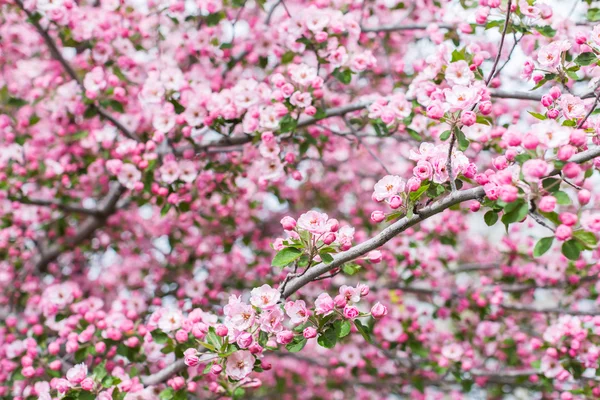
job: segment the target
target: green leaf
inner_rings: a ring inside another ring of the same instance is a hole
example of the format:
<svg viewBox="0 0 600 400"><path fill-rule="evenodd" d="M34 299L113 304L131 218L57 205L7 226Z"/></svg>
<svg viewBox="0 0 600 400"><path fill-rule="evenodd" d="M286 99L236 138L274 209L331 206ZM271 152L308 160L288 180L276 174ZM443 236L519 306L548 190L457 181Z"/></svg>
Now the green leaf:
<svg viewBox="0 0 600 400"><path fill-rule="evenodd" d="M560 188L560 184L561 180L556 178L547 178L542 181L542 185L545 190L551 193L558 191Z"/></svg>
<svg viewBox="0 0 600 400"><path fill-rule="evenodd" d="M538 26L534 28L542 35L546 37L552 38L553 37L556 35L556 30L551 27L552 26L547 25L545 26Z"/></svg>
<svg viewBox="0 0 600 400"><path fill-rule="evenodd" d="M184 112L185 111L185 107L182 106L177 100L173 99L171 99L170 102L174 107L176 114L180 114Z"/></svg>
<svg viewBox="0 0 600 400"><path fill-rule="evenodd" d="M338 69L334 70L332 74L335 77L342 83L344 84L348 84L350 83L352 78L352 74L350 70L348 69L342 70Z"/></svg>
<svg viewBox="0 0 600 400"><path fill-rule="evenodd" d="M294 58L296 55L297 54L291 51L288 51L282 55L281 59L281 63L283 64L287 64L291 62Z"/></svg>
<svg viewBox="0 0 600 400"><path fill-rule="evenodd" d="M343 270L344 274L349 275L351 276L355 274L359 271L360 267L359 265L351 263L347 263L342 266L342 272Z"/></svg>
<svg viewBox="0 0 600 400"><path fill-rule="evenodd" d="M86 119L92 118L96 116L98 112L97 111L96 107L92 106L89 106L86 110L83 115Z"/></svg>
<svg viewBox="0 0 600 400"><path fill-rule="evenodd" d="M552 194L556 199L558 204L563 205L567 205L571 204L571 200L567 194L567 193L561 191L557 191Z"/></svg>
<svg viewBox="0 0 600 400"><path fill-rule="evenodd" d="M498 218L499 218L497 213L493 211L488 211L484 216L484 220L487 225L489 226L493 226L498 220Z"/></svg>
<svg viewBox="0 0 600 400"><path fill-rule="evenodd" d="M169 388L166 389L159 393L159 399L162 400L169 400L173 399L174 391L174 389L169 387Z"/></svg>
<svg viewBox="0 0 600 400"><path fill-rule="evenodd" d="M93 372L94 375L97 381L102 381L107 374L106 365L106 360L95 367L94 366Z"/></svg>
<svg viewBox="0 0 600 400"><path fill-rule="evenodd" d="M28 104L29 103L25 100L18 98L10 97L7 102L7 105L11 106L16 107L18 108Z"/></svg>
<svg viewBox="0 0 600 400"><path fill-rule="evenodd" d="M287 350L293 353L301 351L307 343L307 339L300 335L299 335L294 337L294 338L286 347Z"/></svg>
<svg viewBox="0 0 600 400"><path fill-rule="evenodd" d="M96 394L92 392L83 390L81 390L78 395L78 400L95 400L96 398Z"/></svg>
<svg viewBox="0 0 600 400"><path fill-rule="evenodd" d="M492 125L492 121L491 117L484 116L480 115L479 114L476 118L476 122L480 124L482 124L490 126Z"/></svg>
<svg viewBox="0 0 600 400"><path fill-rule="evenodd" d="M329 264L332 262L333 262L334 258L328 253L320 252L319 254L321 258L324 263Z"/></svg>
<svg viewBox="0 0 600 400"><path fill-rule="evenodd" d="M582 230L578 230L573 232L573 237L578 240L581 244L583 244L586 249L594 249L597 245L598 244L597 239L594 233L588 231Z"/></svg>
<svg viewBox="0 0 600 400"><path fill-rule="evenodd" d="M169 336L165 333L157 329L156 329L151 332L151 335L155 343L159 344L163 344L167 342L169 338Z"/></svg>
<svg viewBox="0 0 600 400"><path fill-rule="evenodd" d="M338 338L342 338L346 336L350 333L351 329L351 325L350 321L346 320L338 320L333 324L338 325Z"/></svg>
<svg viewBox="0 0 600 400"><path fill-rule="evenodd" d="M225 13L223 12L216 12L218 13L213 13L208 15L205 19L207 25L210 26L215 26L225 17Z"/></svg>
<svg viewBox="0 0 600 400"><path fill-rule="evenodd" d="M592 52L584 52L586 53L582 53L575 58L574 62L579 65L584 66L590 65L591 64L597 61L597 59L596 55Z"/></svg>
<svg viewBox="0 0 600 400"><path fill-rule="evenodd" d="M580 249L578 245L576 240L572 239L563 243L562 248L561 250L563 255L569 259L575 261L579 259L581 250Z"/></svg>
<svg viewBox="0 0 600 400"><path fill-rule="evenodd" d="M470 143L469 141L461 130L457 128L455 128L455 134L458 141L459 146L458 147L460 151L464 151L468 148Z"/></svg>
<svg viewBox="0 0 600 400"><path fill-rule="evenodd" d="M451 62L455 62L461 60L466 60L466 47L464 47L464 48L460 50L456 49L452 52L452 55Z"/></svg>
<svg viewBox="0 0 600 400"><path fill-rule="evenodd" d="M122 113L124 112L124 108L122 104L116 100L110 100L109 104L112 109L120 113Z"/></svg>
<svg viewBox="0 0 600 400"><path fill-rule="evenodd" d="M266 332L262 331L260 331L259 335L258 342L262 347L266 347L266 344L268 340L268 335Z"/></svg>
<svg viewBox="0 0 600 400"><path fill-rule="evenodd" d="M450 137L451 133L451 131L450 130L446 130L441 134L439 138L441 141L445 141Z"/></svg>
<svg viewBox="0 0 600 400"><path fill-rule="evenodd" d="M358 331L368 343L372 343L371 335L369 330L367 326L363 325L360 320L356 319L355 318L354 323Z"/></svg>
<svg viewBox="0 0 600 400"><path fill-rule="evenodd" d="M554 237L547 237L539 240L536 244L534 248L533 255L535 257L539 257L546 253L551 247L554 239Z"/></svg>
<svg viewBox="0 0 600 400"><path fill-rule="evenodd" d="M324 332L319 335L317 339L317 343L322 347L330 349L334 347L337 341L339 334L339 325L336 329L336 324L329 326Z"/></svg>
<svg viewBox="0 0 600 400"><path fill-rule="evenodd" d="M291 247L286 247L280 251L276 254L272 261L272 267L284 267L298 259L303 254L301 250Z"/></svg>
<svg viewBox="0 0 600 400"><path fill-rule="evenodd" d="M524 202L520 202L516 201L517 205L516 206L512 206L513 203L509 204L505 209L505 213L502 217L502 221L505 225L509 225L511 223L519 222L525 218L529 210L528 205ZM506 209L512 210L506 213Z"/></svg>
<svg viewBox="0 0 600 400"><path fill-rule="evenodd" d="M411 202L414 202L418 200L428 189L430 185L428 184L422 184L417 191L413 192L410 193L409 197ZM402 212L399 213L402 214Z"/></svg>
<svg viewBox="0 0 600 400"><path fill-rule="evenodd" d="M588 8L587 14L586 16L588 20L593 22L600 21L600 9L596 8L590 8L589 10Z"/></svg>
<svg viewBox="0 0 600 400"><path fill-rule="evenodd" d="M280 122L280 131L283 133L291 132L295 130L297 126L297 121L288 114L283 117Z"/></svg>
<svg viewBox="0 0 600 400"><path fill-rule="evenodd" d="M538 113L530 111L528 111L529 114L536 118L540 120L545 120L548 118L545 115Z"/></svg>

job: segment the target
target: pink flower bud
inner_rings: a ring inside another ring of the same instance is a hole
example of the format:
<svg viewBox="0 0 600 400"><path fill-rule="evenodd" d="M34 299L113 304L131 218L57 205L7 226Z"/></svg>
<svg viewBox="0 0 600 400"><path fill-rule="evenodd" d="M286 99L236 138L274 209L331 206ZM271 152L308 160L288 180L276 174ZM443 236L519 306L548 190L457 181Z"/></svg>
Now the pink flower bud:
<svg viewBox="0 0 600 400"><path fill-rule="evenodd" d="M240 348L245 349L249 347L252 344L253 340L253 335L247 332L245 332L241 334L238 337L236 342Z"/></svg>
<svg viewBox="0 0 600 400"><path fill-rule="evenodd" d="M426 114L429 118L438 120L442 118L444 114L444 111L439 103L434 102L427 107Z"/></svg>
<svg viewBox="0 0 600 400"><path fill-rule="evenodd" d="M547 111L547 114L548 118L552 119L556 119L559 115L559 113L558 109L554 108Z"/></svg>
<svg viewBox="0 0 600 400"><path fill-rule="evenodd" d="M330 232L336 232L339 230L340 224L339 226L339 221L336 219L332 218L327 221L327 226Z"/></svg>
<svg viewBox="0 0 600 400"><path fill-rule="evenodd" d="M375 210L377 211L373 211L371 215L371 220L376 223L380 223L381 222L386 218L385 213L381 212L383 211Z"/></svg>
<svg viewBox="0 0 600 400"><path fill-rule="evenodd" d="M330 232L326 234L323 240L323 242L325 245L329 245L333 243L336 239L336 237L335 233Z"/></svg>
<svg viewBox="0 0 600 400"><path fill-rule="evenodd" d="M317 336L317 331L314 327L308 326L310 327L305 328L303 332L303 334L304 338L309 339L313 338Z"/></svg>
<svg viewBox="0 0 600 400"><path fill-rule="evenodd" d="M560 220L562 224L569 226L573 226L577 223L578 219L577 215L572 213L566 212L564 212L559 214L559 220Z"/></svg>
<svg viewBox="0 0 600 400"><path fill-rule="evenodd" d="M228 334L228 328L224 325L221 324L216 327L216 332L218 336L223 337L227 336Z"/></svg>
<svg viewBox="0 0 600 400"><path fill-rule="evenodd" d="M479 105L479 110L481 114L485 116L489 115L492 111L492 103L489 101L482 101Z"/></svg>
<svg viewBox="0 0 600 400"><path fill-rule="evenodd" d="M561 241L565 241L571 238L572 236L572 230L569 226L560 224L556 229L555 235L557 239Z"/></svg>
<svg viewBox="0 0 600 400"><path fill-rule="evenodd" d="M583 189L578 192L578 200L581 205L585 205L588 204L591 198L591 192L585 189Z"/></svg>
<svg viewBox="0 0 600 400"><path fill-rule="evenodd" d="M492 162L495 168L499 170L502 170L507 168L508 166L508 162L506 158L507 157L501 156L494 158Z"/></svg>
<svg viewBox="0 0 600 400"><path fill-rule="evenodd" d="M223 370L222 366L218 364L214 364L211 368L210 370L213 375L219 375L222 371Z"/></svg>
<svg viewBox="0 0 600 400"><path fill-rule="evenodd" d="M536 149L539 144L539 139L533 134L529 133L525 135L525 136L522 143L526 150L532 150Z"/></svg>
<svg viewBox="0 0 600 400"><path fill-rule="evenodd" d="M557 154L557 158L562 161L566 161L570 159L575 153L577 149L573 146L569 145L565 145L565 146L560 147Z"/></svg>
<svg viewBox="0 0 600 400"><path fill-rule="evenodd" d="M538 204L538 208L543 212L551 212L555 209L557 201L555 200L557 199L552 196L546 196L542 197Z"/></svg>
<svg viewBox="0 0 600 400"><path fill-rule="evenodd" d="M357 318L358 317L360 313L358 309L354 306L348 305L346 305L343 310L343 314L345 318L353 320Z"/></svg>
<svg viewBox="0 0 600 400"><path fill-rule="evenodd" d="M181 329L177 331L175 335L175 340L176 338L177 342L182 343L186 342L188 339L188 334L185 330L181 330Z"/></svg>
<svg viewBox="0 0 600 400"><path fill-rule="evenodd" d="M85 378L81 383L82 390L91 391L94 389L94 382L92 378Z"/></svg>
<svg viewBox="0 0 600 400"><path fill-rule="evenodd" d="M581 146L585 145L587 140L587 136L584 130L580 129L576 129L571 132L570 137L570 143L575 146Z"/></svg>
<svg viewBox="0 0 600 400"><path fill-rule="evenodd" d="M575 39L576 43L580 45L584 44L587 42L587 38L585 34L582 32L578 32L577 34L576 32Z"/></svg>
<svg viewBox="0 0 600 400"><path fill-rule="evenodd" d="M391 197L390 196L389 202L390 208L395 209L396 209L402 206L403 202L402 197L398 196L399 195L395 195Z"/></svg>
<svg viewBox="0 0 600 400"><path fill-rule="evenodd" d="M540 72L537 72L533 74L532 78L533 80L536 84L540 82L540 81L544 79L544 74Z"/></svg>
<svg viewBox="0 0 600 400"><path fill-rule="evenodd" d="M285 345L290 343L293 339L295 334L291 331L287 330L279 331L276 335L276 339L277 343Z"/></svg>
<svg viewBox="0 0 600 400"><path fill-rule="evenodd" d="M374 318L378 319L383 317L387 315L388 311L386 307L379 302L377 302L371 309L371 313Z"/></svg>
<svg viewBox="0 0 600 400"><path fill-rule="evenodd" d="M283 228L288 231L293 230L296 226L296 220L293 218L289 216L286 216L282 218L280 222Z"/></svg>
<svg viewBox="0 0 600 400"><path fill-rule="evenodd" d="M368 260L372 263L377 263L381 262L382 258L382 253L378 250L374 250L370 252L369 252L367 256Z"/></svg>
<svg viewBox="0 0 600 400"><path fill-rule="evenodd" d="M547 108L551 106L553 104L554 100L552 96L548 94L542 96L541 101L542 106L546 107Z"/></svg>
<svg viewBox="0 0 600 400"><path fill-rule="evenodd" d="M193 367L198 365L199 363L199 357L197 356L198 352L196 349L192 348L188 348L188 349L184 351L184 363L188 366Z"/></svg>
<svg viewBox="0 0 600 400"><path fill-rule="evenodd" d="M581 172L581 168L579 164L573 162L569 162L564 166L562 171L565 176L572 179L577 177Z"/></svg>
<svg viewBox="0 0 600 400"><path fill-rule="evenodd" d="M467 126L471 126L475 124L476 122L476 115L474 112L470 111L464 111L461 116L461 121L463 125Z"/></svg>
<svg viewBox="0 0 600 400"><path fill-rule="evenodd" d="M559 88L556 86L555 86L551 88L549 92L550 96L555 100L559 98L560 98L561 94L562 94L560 88Z"/></svg>
<svg viewBox="0 0 600 400"><path fill-rule="evenodd" d="M413 192L417 191L420 187L421 185L421 181L419 178L415 177L410 177L412 178L409 178L406 185L409 192Z"/></svg>

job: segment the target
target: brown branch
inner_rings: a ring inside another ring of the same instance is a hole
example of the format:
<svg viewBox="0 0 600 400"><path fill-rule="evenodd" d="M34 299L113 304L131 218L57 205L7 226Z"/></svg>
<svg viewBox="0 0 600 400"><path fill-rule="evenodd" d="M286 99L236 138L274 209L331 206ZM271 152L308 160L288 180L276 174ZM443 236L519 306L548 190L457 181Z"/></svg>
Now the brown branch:
<svg viewBox="0 0 600 400"><path fill-rule="evenodd" d="M507 7L507 12L503 30L498 52L488 78L486 82L486 86L488 86L495 76L497 66L501 57L501 53L503 48L508 27L510 18L511 10L511 4L512 0L508 0Z"/></svg>
<svg viewBox="0 0 600 400"><path fill-rule="evenodd" d="M89 215L99 215L99 209L93 209L67 204L65 204L58 200L33 199L25 197L18 197L10 196L7 198L11 201L27 205L34 205L48 207L70 213L84 214Z"/></svg>
<svg viewBox="0 0 600 400"><path fill-rule="evenodd" d="M95 230L99 228L105 224L107 218L117 210L116 205L121 195L125 192L125 188L119 184L115 184L109 192L107 196L103 199L97 210L97 214L88 217L80 224L74 235L66 240L66 246L71 248L78 245L92 236ZM36 270L40 272L46 272L48 265L55 260L62 252L64 246L55 243L48 248L42 251L39 259L36 263Z"/></svg>

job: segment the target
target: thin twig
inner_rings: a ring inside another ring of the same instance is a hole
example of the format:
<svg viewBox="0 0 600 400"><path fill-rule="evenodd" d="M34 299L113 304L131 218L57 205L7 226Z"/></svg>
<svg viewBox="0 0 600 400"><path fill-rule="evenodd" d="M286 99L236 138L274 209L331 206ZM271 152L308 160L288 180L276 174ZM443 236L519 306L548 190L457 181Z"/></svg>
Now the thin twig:
<svg viewBox="0 0 600 400"><path fill-rule="evenodd" d="M486 81L486 86L489 86L491 82L495 76L497 66L499 62L504 44L507 31L509 23L511 11L511 6L512 0L508 0L506 17L499 47L496 57L488 78Z"/></svg>

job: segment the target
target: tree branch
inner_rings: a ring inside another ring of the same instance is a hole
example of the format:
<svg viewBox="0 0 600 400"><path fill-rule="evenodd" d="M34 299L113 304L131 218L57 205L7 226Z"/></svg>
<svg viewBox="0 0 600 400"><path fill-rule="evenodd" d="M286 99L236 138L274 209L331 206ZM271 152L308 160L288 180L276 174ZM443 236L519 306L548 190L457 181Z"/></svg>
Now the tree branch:
<svg viewBox="0 0 600 400"><path fill-rule="evenodd" d="M25 197L19 197L9 196L9 200L22 204L29 205L33 205L42 206L59 209L65 212L81 214L92 215L99 215L99 209L91 209L79 206L65 204L57 200L32 199Z"/></svg>
<svg viewBox="0 0 600 400"><path fill-rule="evenodd" d="M365 33L376 32L374 33L383 32L408 31L415 30L424 30L433 25L431 22L426 24L402 24L386 25L375 27L361 27L362 32ZM437 24L439 28L451 30L455 29L455 26L448 24Z"/></svg>
<svg viewBox="0 0 600 400"><path fill-rule="evenodd" d="M482 187L477 187L466 190L454 192L448 196L422 209L416 214L409 218L405 217L397 221L372 238L364 242L353 247L347 251L334 255L332 262L328 264L322 263L310 268L306 273L300 277L293 278L288 284L282 294L284 298L289 297L311 281L329 271L335 268L341 267L345 263L355 259L381 246L402 232L424 220L453 206L468 200L472 200L483 197L485 193Z"/></svg>
<svg viewBox="0 0 600 400"><path fill-rule="evenodd" d="M105 224L107 217L115 212L117 203L121 195L125 192L125 188L119 184L115 184L106 197L102 201L97 210L98 214L86 218L79 226L74 236L67 239L66 246L73 247L90 238L94 231ZM49 264L55 260L60 255L64 247L57 243L55 243L47 249L42 252L39 259L36 264L36 270L40 272L45 272Z"/></svg>
<svg viewBox="0 0 600 400"><path fill-rule="evenodd" d="M508 27L510 18L511 10L511 6L512 0L508 0L507 7L507 12L503 30L499 47L496 57L488 78L486 82L486 86L489 86L491 82L495 76L497 66L501 57L501 53L503 48Z"/></svg>

